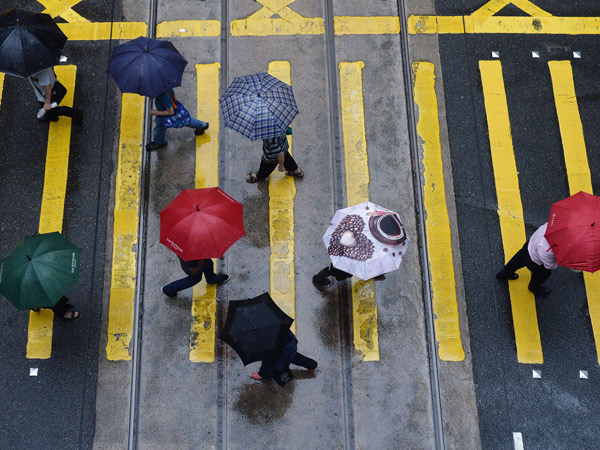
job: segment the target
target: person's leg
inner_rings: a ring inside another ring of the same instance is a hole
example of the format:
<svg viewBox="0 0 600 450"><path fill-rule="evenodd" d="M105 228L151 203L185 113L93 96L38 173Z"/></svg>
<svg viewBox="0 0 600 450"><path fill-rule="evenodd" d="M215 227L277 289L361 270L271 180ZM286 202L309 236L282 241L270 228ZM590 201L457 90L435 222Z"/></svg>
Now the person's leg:
<svg viewBox="0 0 600 450"><path fill-rule="evenodd" d="M216 274L214 271L214 264L211 258L205 260L202 266L201 271L204 275L207 283L210 284L216 284L223 283L229 280L229 276L225 274Z"/></svg>
<svg viewBox="0 0 600 450"><path fill-rule="evenodd" d="M496 278L499 279L515 279L519 276L514 272L519 269L523 267L527 266L528 262L531 261L527 248L529 240L524 245L509 261L501 271L497 273Z"/></svg>
<svg viewBox="0 0 600 450"><path fill-rule="evenodd" d="M260 166L258 172L256 172L256 177L259 179L264 179L268 177L274 170L277 166L277 162L265 162L262 158L261 161Z"/></svg>
<svg viewBox="0 0 600 450"><path fill-rule="evenodd" d="M270 360L266 360L262 361L261 366L258 372L254 372L260 377L256 378L253 373L253 378L258 379L264 378L268 378L272 377L275 373L275 362Z"/></svg>
<svg viewBox="0 0 600 450"><path fill-rule="evenodd" d="M297 352L293 359L292 359L291 363L295 365L300 366L312 371L313 370L317 367L318 363L316 361Z"/></svg>
<svg viewBox="0 0 600 450"><path fill-rule="evenodd" d="M60 316L64 316L68 310L73 308L69 308L68 302L68 297L64 296L51 308L55 314L55 315Z"/></svg>
<svg viewBox="0 0 600 450"><path fill-rule="evenodd" d="M195 278L188 276L187 277L180 279L170 283L162 288L164 294L170 297L175 297L179 291L189 288L201 281L201 277Z"/></svg>
<svg viewBox="0 0 600 450"><path fill-rule="evenodd" d="M74 118L77 116L78 110L70 107L64 106L58 106L54 108L52 108L52 112L59 116L65 116L69 117Z"/></svg>
<svg viewBox="0 0 600 450"><path fill-rule="evenodd" d="M528 287L530 291L542 296L548 295L551 291L541 285L548 279L551 274L551 270L547 269L542 265L538 265L534 263L532 265L528 265L528 268L532 271L532 275L531 280Z"/></svg>
<svg viewBox="0 0 600 450"><path fill-rule="evenodd" d="M312 279L314 283L323 286L327 286L331 284L331 280L329 279L330 273L329 267L326 267L323 269L315 275L314 275Z"/></svg>
<svg viewBox="0 0 600 450"><path fill-rule="evenodd" d="M289 172L293 172L297 170L298 166L291 154L287 151L284 154L284 166L286 171Z"/></svg>
<svg viewBox="0 0 600 450"><path fill-rule="evenodd" d="M154 119L153 142L159 145L167 145L166 136L166 129L163 125L163 121L162 116L155 116Z"/></svg>
<svg viewBox="0 0 600 450"><path fill-rule="evenodd" d="M185 126L188 127L195 129L195 135L199 135L203 134L205 130L209 128L209 123L201 121L195 118L191 118L189 124Z"/></svg>

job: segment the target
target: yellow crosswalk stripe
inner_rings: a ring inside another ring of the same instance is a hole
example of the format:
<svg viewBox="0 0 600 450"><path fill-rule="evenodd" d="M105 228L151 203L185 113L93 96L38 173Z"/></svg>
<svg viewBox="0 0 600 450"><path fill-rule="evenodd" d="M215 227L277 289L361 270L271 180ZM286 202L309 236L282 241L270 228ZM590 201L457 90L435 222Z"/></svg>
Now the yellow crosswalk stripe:
<svg viewBox="0 0 600 450"><path fill-rule="evenodd" d="M62 228L68 171L72 120L62 116L58 122L50 122L49 129L42 201L39 225L39 233L61 232ZM47 359L51 357L53 321L54 313L49 309L42 309L38 312L31 311L29 319L27 350L26 356L30 359ZM66 88L67 92L61 103L62 106L72 106L75 86L76 73L77 67L69 64L68 66L56 66L55 71L57 77Z"/></svg>
<svg viewBox="0 0 600 450"><path fill-rule="evenodd" d="M571 195L581 191L593 194L592 183L582 125L575 90L571 61L550 61L548 65L550 70L554 92L555 103L559 122L570 191ZM593 274L584 272L584 278L586 287L590 316L596 347L598 360L600 363L600 271Z"/></svg>
<svg viewBox="0 0 600 450"><path fill-rule="evenodd" d="M400 22L398 16L375 16L371 17L353 16L334 16L334 33L337 35L345 35L350 34L354 35L361 34L396 34L400 33Z"/></svg>
<svg viewBox="0 0 600 450"><path fill-rule="evenodd" d="M196 138L195 188L217 187L219 183L218 175L219 165L219 78L220 63L196 64L197 88L197 118L210 123L210 127L204 134ZM200 362L209 363L214 361L215 353L216 310L217 306L216 293L216 284L207 284L205 278L193 287L192 318L189 359L193 362Z"/></svg>
<svg viewBox="0 0 600 450"><path fill-rule="evenodd" d="M419 117L417 125L417 131L423 142L424 185L423 189L425 208L427 212L426 231L431 279L433 310L436 318L434 323L436 339L439 345L438 356L442 361L463 361L465 356L461 341L450 226L447 207L440 138L439 116L437 98L435 90L435 65L429 62L420 61L412 63L414 78L414 97L419 109Z"/></svg>
<svg viewBox="0 0 600 450"><path fill-rule="evenodd" d="M221 30L221 24L219 20L182 20L180 21L166 21L158 24L156 32L157 38L168 37L215 37L220 36Z"/></svg>
<svg viewBox="0 0 600 450"><path fill-rule="evenodd" d="M295 251L294 212L294 200L296 191L294 178L276 170L269 176L269 209L270 243L271 252L270 259L270 295L282 310L291 317L295 319L295 267L294 263ZM269 63L268 73L291 86L291 70L289 61L273 61ZM292 136L288 136L291 155L293 141ZM296 321L292 325L292 332L296 333Z"/></svg>
<svg viewBox="0 0 600 450"><path fill-rule="evenodd" d="M70 40L107 40L111 39L115 40L134 39L138 37L147 35L147 24L143 22L85 22L72 22L68 23L59 23L58 26L68 38Z"/></svg>
<svg viewBox="0 0 600 450"><path fill-rule="evenodd" d="M349 207L369 200L369 174L364 112L362 72L365 62L343 62L339 63L341 101L341 109L346 181L346 191ZM365 361L378 361L380 357L379 352L377 317L377 309L373 280L365 281L352 277L353 326L354 346Z"/></svg>
<svg viewBox="0 0 600 450"><path fill-rule="evenodd" d="M144 97L134 94L123 94L122 99L119 149L115 199L111 281L108 324L108 338L106 350L108 360L131 360L129 345L132 337L134 305L136 282L139 198L143 136Z"/></svg>
<svg viewBox="0 0 600 450"><path fill-rule="evenodd" d="M0 73L0 105L1 107L1 102L2 98L3 88L5 75L4 73Z"/></svg>
<svg viewBox="0 0 600 450"><path fill-rule="evenodd" d="M513 147L510 123L501 63L500 61L480 61L479 65L481 74L487 119L498 206L498 212L506 262L523 246L526 238L518 176ZM527 288L531 277L530 270L522 269L517 280L508 283L510 294L518 360L520 363L543 364L543 357L534 296Z"/></svg>

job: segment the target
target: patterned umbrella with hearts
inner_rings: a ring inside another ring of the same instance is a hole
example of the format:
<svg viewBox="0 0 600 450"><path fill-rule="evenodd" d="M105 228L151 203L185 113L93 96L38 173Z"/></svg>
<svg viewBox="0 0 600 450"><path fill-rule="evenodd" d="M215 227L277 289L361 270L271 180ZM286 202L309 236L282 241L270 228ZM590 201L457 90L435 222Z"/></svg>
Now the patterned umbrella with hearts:
<svg viewBox="0 0 600 450"><path fill-rule="evenodd" d="M388 272L398 269L410 240L407 235L403 224L398 214L388 209L370 202L366 202L336 211L334 216L323 238L334 267L354 275L362 279L367 280Z"/></svg>

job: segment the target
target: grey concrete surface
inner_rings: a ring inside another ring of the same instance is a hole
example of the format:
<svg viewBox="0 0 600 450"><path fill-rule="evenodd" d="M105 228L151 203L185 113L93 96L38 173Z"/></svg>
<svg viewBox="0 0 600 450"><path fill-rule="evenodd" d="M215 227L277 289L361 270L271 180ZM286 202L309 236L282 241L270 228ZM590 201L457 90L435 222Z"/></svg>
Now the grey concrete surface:
<svg viewBox="0 0 600 450"><path fill-rule="evenodd" d="M249 377L259 364L244 367L235 353L217 341L217 362L197 365L188 360L191 316L191 290L182 292L175 300L164 297L159 287L182 275L174 255L159 243L159 213L181 190L194 186L195 137L190 129L168 131L169 147L150 155L151 174L146 249L143 333L140 374L139 449L228 448L345 448L347 439L357 449L434 449L432 408L417 232L399 35L335 37L336 79L340 61L364 61L363 84L371 200L399 212L413 241L399 270L375 283L381 361L364 363L352 349L348 374L343 374L344 343L341 336L340 314L351 315L336 288L315 289L310 277L329 262L320 238L335 210L333 196L331 132L326 35L304 36L228 37L228 59L222 62L219 38L176 38L171 40L189 62L177 97L194 113L196 104L195 63L220 62L229 83L238 75L266 71L270 60L290 60L292 83L300 112L294 123L294 157L307 176L296 182L295 210L296 318L299 351L319 361L319 367L312 375L297 370L295 379L283 389L271 381L257 382ZM268 184L248 185L244 180L245 174L258 168L262 145L221 127L220 187L244 204L247 235L235 244L218 264L219 270L230 274L231 282L218 289L219 319L224 317L228 301L250 297L269 289ZM96 449L126 448L131 364L106 362L102 336L97 405ZM465 428L473 425L460 402L470 402L469 363L442 366L445 429L452 443L476 442ZM168 1L159 2L158 20L221 19L221 1L184 2L176 8ZM397 1L364 2L356 1L334 1L334 15L398 15ZM326 17L323 1L305 0L289 6L304 17ZM229 0L229 20L246 17L258 10L261 4L239 0ZM144 20L147 2L130 0L123 4L125 20ZM344 176L343 159L337 170ZM346 412L344 398L352 400Z"/></svg>
<svg viewBox="0 0 600 450"><path fill-rule="evenodd" d="M451 228L453 257L461 336L465 357L463 362L450 362L438 361L441 406L444 431L445 447L451 449L474 449L482 447L479 432L479 423L473 376L472 357L464 288L463 273L458 236L456 205L454 194L454 186L447 127L442 67L441 66L438 35L409 35L408 43L411 63L417 61L427 61L435 64L436 90L439 112L440 138L441 143L447 205ZM415 15L435 15L435 0L405 0L406 16ZM416 116L418 119L418 106L416 106ZM422 152L421 141L418 149Z"/></svg>

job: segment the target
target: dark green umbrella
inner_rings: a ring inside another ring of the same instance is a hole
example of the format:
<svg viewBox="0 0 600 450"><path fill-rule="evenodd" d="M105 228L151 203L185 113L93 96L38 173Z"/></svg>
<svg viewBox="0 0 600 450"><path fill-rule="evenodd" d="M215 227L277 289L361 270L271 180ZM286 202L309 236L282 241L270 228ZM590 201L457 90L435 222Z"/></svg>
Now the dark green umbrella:
<svg viewBox="0 0 600 450"><path fill-rule="evenodd" d="M76 284L79 278L80 254L80 249L73 244L58 232L54 232L24 237L0 263L0 293L8 299L19 310L54 306L67 291Z"/></svg>

